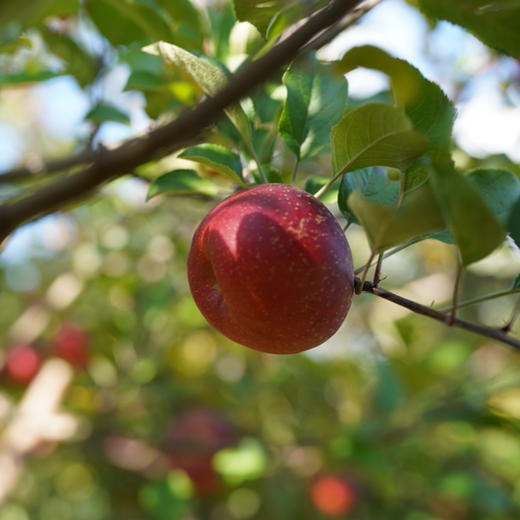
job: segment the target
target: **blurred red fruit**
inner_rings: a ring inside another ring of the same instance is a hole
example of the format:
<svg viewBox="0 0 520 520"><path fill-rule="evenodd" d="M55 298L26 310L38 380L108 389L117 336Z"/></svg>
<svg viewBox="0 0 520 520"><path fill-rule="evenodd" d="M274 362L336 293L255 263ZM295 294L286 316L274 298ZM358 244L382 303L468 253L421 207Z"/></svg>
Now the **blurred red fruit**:
<svg viewBox="0 0 520 520"><path fill-rule="evenodd" d="M88 337L85 331L79 326L72 324L64 324L58 332L54 339L53 353L68 362L73 366L80 369L85 369L89 363Z"/></svg>
<svg viewBox="0 0 520 520"><path fill-rule="evenodd" d="M26 345L21 345L13 348L8 355L6 360L5 369L10 379L15 382L21 384L27 384L33 379L40 369L41 363L41 359L39 354L34 347Z"/></svg>
<svg viewBox="0 0 520 520"><path fill-rule="evenodd" d="M212 460L214 455L220 450L233 445L236 441L236 434L230 423L219 413L211 410L203 409L194 409L181 414L174 422L168 434L165 447L173 467L183 469L191 479L196 490L199 495L206 495L211 494L219 490L222 484L219 476L214 470Z"/></svg>
<svg viewBox="0 0 520 520"><path fill-rule="evenodd" d="M349 483L339 477L333 476L321 476L312 483L310 492L312 500L316 508L325 515L337 517L349 513L355 505L355 492Z"/></svg>

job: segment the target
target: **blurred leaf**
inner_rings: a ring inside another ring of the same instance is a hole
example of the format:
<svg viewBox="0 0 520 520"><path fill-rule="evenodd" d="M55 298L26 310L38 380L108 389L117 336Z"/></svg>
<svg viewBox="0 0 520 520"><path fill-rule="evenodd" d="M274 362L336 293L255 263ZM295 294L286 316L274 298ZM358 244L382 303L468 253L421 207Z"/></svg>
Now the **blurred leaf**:
<svg viewBox="0 0 520 520"><path fill-rule="evenodd" d="M468 265L488 255L505 240L505 230L468 178L453 171L450 165L443 169L435 168L432 178L432 184L445 219L461 253L463 264Z"/></svg>
<svg viewBox="0 0 520 520"><path fill-rule="evenodd" d="M208 196L215 196L218 192L218 188L213 182L201 178L195 171L191 170L179 169L181 170L175 170L160 176L151 183L147 195L147 200L164 193L177 195L188 194L200 194Z"/></svg>
<svg viewBox="0 0 520 520"><path fill-rule="evenodd" d="M14 74L4 75L0 75L0 86L7 86L22 85L39 82L45 81L51 79L62 76L63 74L56 73L51 71L47 71L43 71L35 72L30 72Z"/></svg>
<svg viewBox="0 0 520 520"><path fill-rule="evenodd" d="M176 41L171 26L171 20L157 3L147 0L89 0L87 6L91 18L98 28L102 35L115 45L127 45L137 41L144 42L158 40Z"/></svg>
<svg viewBox="0 0 520 520"><path fill-rule="evenodd" d="M487 45L513 57L518 57L520 53L520 34L518 30L518 23L520 19L520 4L515 0L466 0L454 2L450 0L419 0L420 8L429 16L448 21L461 26L472 33Z"/></svg>
<svg viewBox="0 0 520 520"><path fill-rule="evenodd" d="M390 181L384 169L380 168L369 168L350 173L342 177L338 195L338 207L345 217L350 220L359 223L355 215L350 208L348 204L348 198L356 189L362 195L364 199L390 207L396 207L399 198L400 190L400 184L394 181Z"/></svg>
<svg viewBox="0 0 520 520"><path fill-rule="evenodd" d="M509 171L493 169L479 169L471 172L467 177L476 188L486 203L500 221L505 224L517 199L520 198L520 180Z"/></svg>
<svg viewBox="0 0 520 520"><path fill-rule="evenodd" d="M518 275L517 275L513 282L511 289L513 290L520 289L520 274Z"/></svg>
<svg viewBox="0 0 520 520"><path fill-rule="evenodd" d="M218 92L226 85L228 81L225 74L219 68L205 60L194 55L177 46L163 42L159 42L152 45L146 46L143 50L153 55L161 56L167 64L174 65L186 73L188 73L207 95L213 96ZM241 106L239 104L226 108L225 112L247 143L251 140L251 129L249 121Z"/></svg>
<svg viewBox="0 0 520 520"><path fill-rule="evenodd" d="M429 185L424 185L407 195L399 208L393 208L374 201L367 200L358 189L350 195L347 201L348 205L364 228L367 234L372 249L378 252L382 252L390 247L402 244L409 240L433 231L443 229L445 224L438 204Z"/></svg>
<svg viewBox="0 0 520 520"><path fill-rule="evenodd" d="M262 446L256 439L250 438L244 438L236 448L230 448L222 450L215 455L214 460L214 465L217 472L221 474L226 481L233 485L238 485L249 480L254 480L264 475L266 469L267 461L265 452Z"/></svg>
<svg viewBox="0 0 520 520"><path fill-rule="evenodd" d="M47 47L51 53L63 60L66 74L71 74L77 81L80 86L84 87L89 84L95 79L96 73L96 66L94 58L82 47L66 34L54 32L46 28L41 28L40 33Z"/></svg>
<svg viewBox="0 0 520 520"><path fill-rule="evenodd" d="M337 70L341 73L346 73L358 67L364 67L381 71L390 77L396 102L404 108L415 129L428 137L429 141L427 153L435 160L446 160L450 157L452 128L455 117L455 110L452 104L441 89L434 83L426 79L416 68L406 61L392 57L381 49L371 46L361 46L347 52L341 61L337 62Z"/></svg>
<svg viewBox="0 0 520 520"><path fill-rule="evenodd" d="M234 182L244 187L245 185L242 175L242 164L239 156L222 146L214 144L204 144L195 147L189 148L179 155L179 157L197 162L208 166L230 178Z"/></svg>
<svg viewBox="0 0 520 520"><path fill-rule="evenodd" d="M330 67L319 64L313 54L293 63L283 77L283 82L287 90L287 96L279 123L279 130L287 145L295 154L299 160L304 160L328 151L330 146L330 135L332 127L340 120L347 106L348 85L343 77L337 78L331 74Z"/></svg>
<svg viewBox="0 0 520 520"><path fill-rule="evenodd" d="M0 28L10 23L18 23L24 25L34 25L39 23L45 18L51 16L57 16L61 17L78 14L79 6L79 0L23 0L16 2L5 0L0 3Z"/></svg>
<svg viewBox="0 0 520 520"><path fill-rule="evenodd" d="M107 121L111 121L120 123L125 124L130 124L130 119L128 115L112 105L105 103L100 103L93 108L85 117L87 119L97 124L100 124Z"/></svg>
<svg viewBox="0 0 520 520"><path fill-rule="evenodd" d="M373 103L348 112L338 124L333 128L331 136L333 169L335 173L342 171L348 172L372 166L388 166L404 170L427 148L428 140L424 135L414 130L410 121L403 110L389 105Z"/></svg>
<svg viewBox="0 0 520 520"><path fill-rule="evenodd" d="M317 9L327 4L327 0L314 0L303 3L299 1L293 0L233 0L233 4L237 19L241 21L246 21L256 26L261 33L265 36L273 18L282 10L291 12L291 19L292 21L303 16L311 14L313 10Z"/></svg>

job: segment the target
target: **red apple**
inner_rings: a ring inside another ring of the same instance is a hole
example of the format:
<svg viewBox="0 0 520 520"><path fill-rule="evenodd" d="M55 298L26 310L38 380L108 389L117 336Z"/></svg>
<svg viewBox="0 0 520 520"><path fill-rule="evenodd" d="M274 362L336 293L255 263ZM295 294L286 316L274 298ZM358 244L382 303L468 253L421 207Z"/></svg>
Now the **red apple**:
<svg viewBox="0 0 520 520"><path fill-rule="evenodd" d="M317 509L322 513L329 516L337 517L342 516L350 512L354 506L355 502L355 492L349 483L343 479L332 475L326 475L318 477L312 484L310 491L312 501Z"/></svg>
<svg viewBox="0 0 520 520"><path fill-rule="evenodd" d="M201 312L212 326L229 338L243 345L266 353L285 354L296 353L319 345L335 333L346 317L353 296L354 278L350 248L342 230L329 210L315 197L294 187L278 184L268 184L254 187L233 195L214 208L202 222L195 233L188 259L188 278L193 297Z"/></svg>
<svg viewBox="0 0 520 520"><path fill-rule="evenodd" d="M81 327L69 323L62 326L56 335L53 342L53 350L54 354L69 362L73 366L80 369L86 369L89 360L88 341L88 337L86 333Z"/></svg>
<svg viewBox="0 0 520 520"><path fill-rule="evenodd" d="M11 380L20 384L28 384L35 376L38 372L41 365L41 359L40 355L36 349L29 345L20 345L14 347L8 354L5 366L6 372Z"/></svg>
<svg viewBox="0 0 520 520"><path fill-rule="evenodd" d="M165 450L170 460L172 467L183 469L191 479L196 490L199 495L209 495L219 490L222 485L220 477L213 468L213 456L222 449L232 446L236 441L236 434L230 423L220 413L204 408L200 408L187 411L177 417L170 429L165 444Z"/></svg>

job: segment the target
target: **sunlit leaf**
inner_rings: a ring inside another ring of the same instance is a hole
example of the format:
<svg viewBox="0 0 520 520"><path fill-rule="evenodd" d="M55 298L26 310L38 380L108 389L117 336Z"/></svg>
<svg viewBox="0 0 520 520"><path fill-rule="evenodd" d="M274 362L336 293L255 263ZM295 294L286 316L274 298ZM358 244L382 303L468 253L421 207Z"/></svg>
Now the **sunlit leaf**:
<svg viewBox="0 0 520 520"><path fill-rule="evenodd" d="M245 186L242 174L242 164L239 156L222 146L214 144L205 144L190 148L184 151L179 157L191 160L206 165L227 176L234 182L242 186Z"/></svg>
<svg viewBox="0 0 520 520"><path fill-rule="evenodd" d="M287 96L279 124L280 133L290 149L294 152L298 159L303 160L328 151L329 147L331 129L341 118L346 108L347 103L348 85L343 77L337 78L332 75L329 67L318 63L313 55L293 64L283 76L283 82L287 90Z"/></svg>
<svg viewBox="0 0 520 520"><path fill-rule="evenodd" d="M348 172L372 166L387 166L404 170L413 163L415 159L423 153L428 145L428 139L421 133L413 129L412 124L402 109L384 104L372 103L348 112L338 124L333 128L331 136L332 144L332 159L334 172L344 171Z"/></svg>
<svg viewBox="0 0 520 520"><path fill-rule="evenodd" d="M143 50L153 55L161 56L166 63L177 67L186 73L188 73L207 95L213 96L222 89L228 82L226 75L216 66L175 45L164 42L158 42L154 44L146 47ZM246 141L250 141L251 137L251 129L249 121L246 115L240 105L235 105L224 110L226 114Z"/></svg>
<svg viewBox="0 0 520 520"><path fill-rule="evenodd" d="M337 62L337 70L342 73L346 73L356 68L361 67L377 70L384 73L390 77L392 88L396 102L404 108L415 129L426 135L430 139L427 152L435 160L445 160L450 157L452 128L455 117L455 111L454 107L439 86L425 78L418 69L406 61L395 58L379 48L371 46L361 46L347 52L341 61Z"/></svg>

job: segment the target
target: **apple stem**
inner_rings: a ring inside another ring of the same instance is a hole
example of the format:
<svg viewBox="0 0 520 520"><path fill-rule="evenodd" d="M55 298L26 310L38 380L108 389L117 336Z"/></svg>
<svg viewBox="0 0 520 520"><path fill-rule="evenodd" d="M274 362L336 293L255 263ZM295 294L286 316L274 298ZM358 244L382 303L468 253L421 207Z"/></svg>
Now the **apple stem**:
<svg viewBox="0 0 520 520"><path fill-rule="evenodd" d="M355 293L359 295L362 291L362 289L366 279L368 271L371 265L376 253L373 249L368 260L364 267L363 271L362 272L359 284L355 287Z"/></svg>
<svg viewBox="0 0 520 520"><path fill-rule="evenodd" d="M363 292L369 293L392 302L413 312L430 318L445 324L450 324L451 319L450 315L419 303L400 296L394 293L381 288L368 281L361 282L359 278L355 277L355 290L357 295ZM478 325L454 317L452 326L468 331L481 336L486 337L511 346L518 351L520 351L520 341L510 337L504 327L500 328L495 328Z"/></svg>

